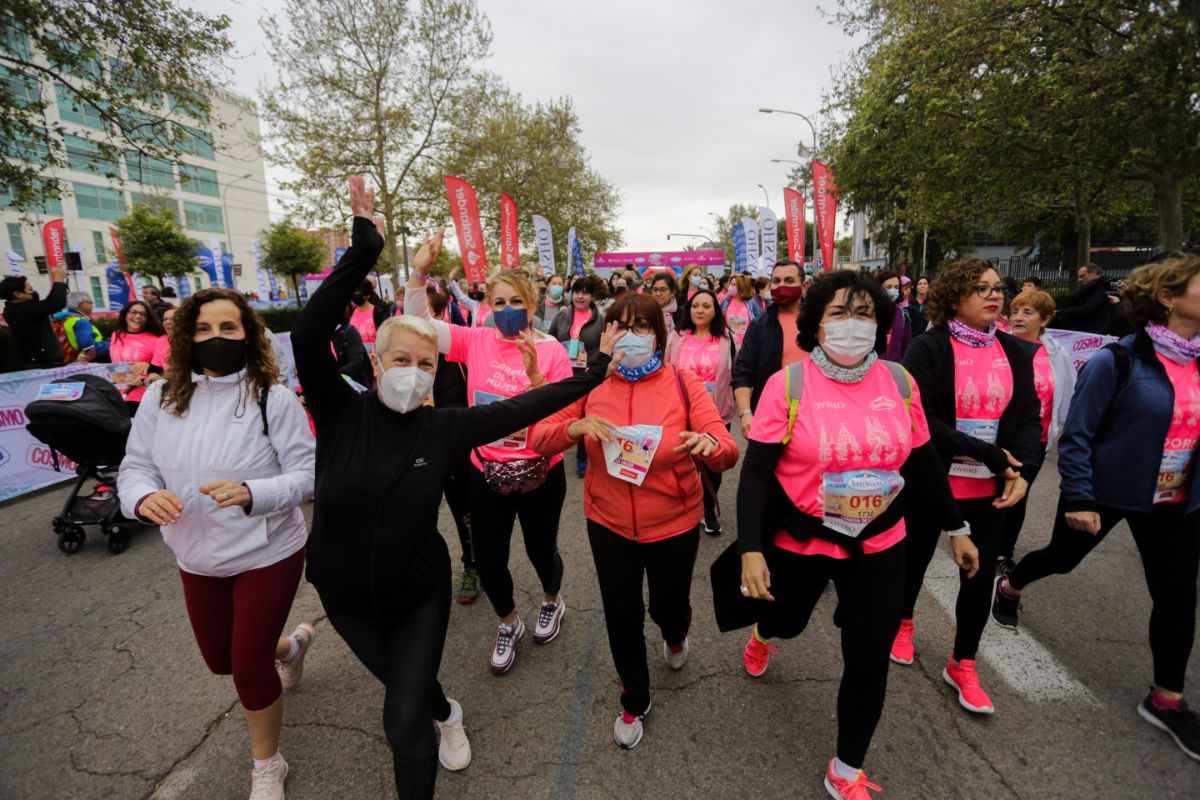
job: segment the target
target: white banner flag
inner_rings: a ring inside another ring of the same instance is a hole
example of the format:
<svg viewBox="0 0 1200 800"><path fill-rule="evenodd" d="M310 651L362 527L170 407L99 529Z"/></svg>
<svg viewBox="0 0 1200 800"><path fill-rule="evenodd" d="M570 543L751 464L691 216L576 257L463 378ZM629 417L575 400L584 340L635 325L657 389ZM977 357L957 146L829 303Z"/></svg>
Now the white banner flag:
<svg viewBox="0 0 1200 800"><path fill-rule="evenodd" d="M747 262L752 265L756 263L760 255L760 242L759 223L754 219L750 217L743 217L742 223L745 234L746 240Z"/></svg>
<svg viewBox="0 0 1200 800"><path fill-rule="evenodd" d="M768 207L759 207L761 255L765 262L773 266L778 256L778 219L775 213Z"/></svg>
<svg viewBox="0 0 1200 800"><path fill-rule="evenodd" d="M133 272L132 277L133 283L136 296L134 300L140 300L142 295L142 291L145 284L143 277L139 273Z"/></svg>
<svg viewBox="0 0 1200 800"><path fill-rule="evenodd" d="M537 215L532 216L539 262L545 274L551 275L556 272L555 258L551 226L547 218Z"/></svg>
<svg viewBox="0 0 1200 800"><path fill-rule="evenodd" d="M263 253L260 241L257 239L253 239L250 248L253 267L256 274L259 299L264 300L270 299L270 291L265 269L261 267L261 261Z"/></svg>
<svg viewBox="0 0 1200 800"><path fill-rule="evenodd" d="M9 274L12 276L20 277L23 275L21 265L24 260L19 254L10 249L6 253L9 269Z"/></svg>
<svg viewBox="0 0 1200 800"><path fill-rule="evenodd" d="M213 268L216 279L214 286L218 288L228 288L225 283L222 256L219 241L214 238L210 240L210 250L213 255Z"/></svg>

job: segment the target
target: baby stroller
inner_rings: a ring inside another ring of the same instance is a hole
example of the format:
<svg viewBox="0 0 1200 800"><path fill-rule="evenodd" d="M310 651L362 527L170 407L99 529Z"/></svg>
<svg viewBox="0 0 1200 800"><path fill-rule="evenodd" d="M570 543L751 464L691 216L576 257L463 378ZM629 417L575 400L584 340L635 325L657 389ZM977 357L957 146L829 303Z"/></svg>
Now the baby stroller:
<svg viewBox="0 0 1200 800"><path fill-rule="evenodd" d="M84 384L76 399L38 399L26 406L27 431L50 448L56 470L59 470L59 452L75 463L78 477L61 513L52 520L58 547L64 554L72 554L81 550L86 538L83 525L97 525L108 538L107 546L110 553L121 553L128 547L130 539L129 521L121 515L116 483L116 471L122 460L132 420L120 391L105 377L94 375L75 375L55 380L50 384ZM84 484L93 478L95 482L90 494L81 494ZM67 397L77 392L65 390Z"/></svg>

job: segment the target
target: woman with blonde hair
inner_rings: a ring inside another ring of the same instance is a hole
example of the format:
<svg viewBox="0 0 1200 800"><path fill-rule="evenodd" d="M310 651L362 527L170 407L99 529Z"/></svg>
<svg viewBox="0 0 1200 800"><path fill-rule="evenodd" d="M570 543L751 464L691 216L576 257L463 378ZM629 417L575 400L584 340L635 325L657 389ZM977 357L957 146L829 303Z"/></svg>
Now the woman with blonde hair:
<svg viewBox="0 0 1200 800"><path fill-rule="evenodd" d="M736 344L740 348L749 324L759 317L764 311L763 305L756 295L750 279L747 275L733 275L729 285L730 293L722 299L720 305L729 329L735 340Z"/></svg>

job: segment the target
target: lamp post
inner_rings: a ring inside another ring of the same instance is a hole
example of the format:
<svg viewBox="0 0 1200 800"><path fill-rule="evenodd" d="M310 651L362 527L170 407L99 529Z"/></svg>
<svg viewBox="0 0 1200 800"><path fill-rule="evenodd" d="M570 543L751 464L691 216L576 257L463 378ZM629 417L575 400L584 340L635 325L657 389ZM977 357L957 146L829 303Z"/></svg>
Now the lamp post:
<svg viewBox="0 0 1200 800"><path fill-rule="evenodd" d="M769 194L767 190L762 183L757 184L758 188L762 189L764 193L764 202L765 206L769 207Z"/></svg>
<svg viewBox="0 0 1200 800"><path fill-rule="evenodd" d="M225 194L228 189L240 181L254 177L253 173L246 173L229 182L222 188L220 193L223 227L228 240L225 245L230 248L230 252L232 252L232 235L229 228ZM214 265L214 272L220 268L220 265ZM234 287L230 287L236 289L236 279L234 279Z"/></svg>
<svg viewBox="0 0 1200 800"><path fill-rule="evenodd" d="M816 155L818 146L817 133L811 120L805 115L799 112L764 107L757 110L761 113L778 113L791 115L799 117L807 123L812 134L813 142L812 155ZM819 250L816 216L817 199L814 185L814 194L813 198L814 212L813 239L812 245L813 249L812 257L814 264ZM802 155L802 144L797 146L797 155ZM826 265L826 269L832 269L832 265Z"/></svg>

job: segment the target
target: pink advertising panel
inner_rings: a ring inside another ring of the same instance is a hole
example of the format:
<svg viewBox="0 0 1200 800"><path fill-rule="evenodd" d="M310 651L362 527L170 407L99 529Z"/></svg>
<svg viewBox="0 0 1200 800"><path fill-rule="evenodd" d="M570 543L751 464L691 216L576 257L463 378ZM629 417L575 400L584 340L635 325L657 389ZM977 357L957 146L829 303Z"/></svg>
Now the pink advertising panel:
<svg viewBox="0 0 1200 800"><path fill-rule="evenodd" d="M640 274L648 269L656 270L670 269L679 274L685 265L696 264L708 268L725 266L726 260L724 252L719 250L702 250L700 251L667 251L595 253L594 258L594 269L599 270L621 269L631 262Z"/></svg>

